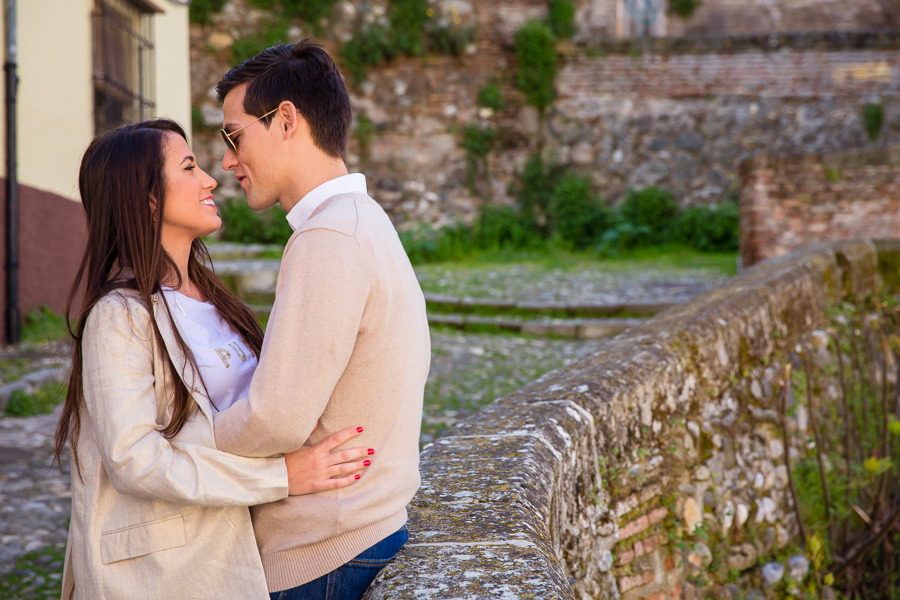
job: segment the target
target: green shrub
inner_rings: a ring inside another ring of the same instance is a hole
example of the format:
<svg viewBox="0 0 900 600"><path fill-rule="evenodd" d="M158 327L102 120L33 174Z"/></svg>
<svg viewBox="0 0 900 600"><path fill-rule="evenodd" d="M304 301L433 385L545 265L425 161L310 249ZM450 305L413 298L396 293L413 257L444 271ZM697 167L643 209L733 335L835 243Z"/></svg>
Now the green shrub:
<svg viewBox="0 0 900 600"><path fill-rule="evenodd" d="M533 105L542 113L555 97L554 86L557 64L554 35L548 26L536 21L531 21L519 29L515 37L515 46L518 63L518 71L516 77L516 87L525 94L527 102Z"/></svg>
<svg viewBox="0 0 900 600"><path fill-rule="evenodd" d="M638 247L650 235L650 229L643 225L636 225L624 220L618 215L617 223L613 226L603 232L598 243L596 244L595 248L602 256L618 256L621 252Z"/></svg>
<svg viewBox="0 0 900 600"><path fill-rule="evenodd" d="M192 23L206 24L210 23L211 19L212 13L219 12L228 0L192 0L189 10L189 18Z"/></svg>
<svg viewBox="0 0 900 600"><path fill-rule="evenodd" d="M502 111L505 107L505 103L501 89L496 84L492 82L480 90L478 94L478 105L481 107L489 108L496 112Z"/></svg>
<svg viewBox="0 0 900 600"><path fill-rule="evenodd" d="M679 16L685 19L689 18L701 4L701 0L668 0L668 12Z"/></svg>
<svg viewBox="0 0 900 600"><path fill-rule="evenodd" d="M549 165L544 162L540 154L536 153L530 157L516 183L511 186L511 192L523 212L536 222L545 236L549 235L549 229L548 216L553 199L554 191L566 172L566 167L561 165Z"/></svg>
<svg viewBox="0 0 900 600"><path fill-rule="evenodd" d="M353 131L353 135L359 145L360 158L365 161L369 160L371 151L371 144L376 133L376 129L371 120L366 114L360 114L357 119L357 123Z"/></svg>
<svg viewBox="0 0 900 600"><path fill-rule="evenodd" d="M399 233L400 240L412 264L420 264L460 259L472 251L472 229L461 222L457 224L439 229L435 229L425 225L415 229L406 230Z"/></svg>
<svg viewBox="0 0 900 600"><path fill-rule="evenodd" d="M862 113L864 129L872 141L877 140L880 135L883 125L885 117L884 110L881 104L870 104L865 105Z"/></svg>
<svg viewBox="0 0 900 600"><path fill-rule="evenodd" d="M476 32L473 28L462 27L450 24L446 25L436 25L428 25L425 31L429 51L436 54L453 56L458 57L463 55L467 46L475 40L476 36Z"/></svg>
<svg viewBox="0 0 900 600"><path fill-rule="evenodd" d="M492 128L483 128L478 125L469 125L465 127L461 145L466 153L467 177L467 184L470 190L474 192L475 180L478 175L488 176L487 156L494 147L497 136L496 130Z"/></svg>
<svg viewBox="0 0 900 600"><path fill-rule="evenodd" d="M254 6L275 12L289 18L298 18L315 26L319 24L323 18L330 15L337 0L247 0ZM291 44L299 40L291 40Z"/></svg>
<svg viewBox="0 0 900 600"><path fill-rule="evenodd" d="M640 241L644 245L651 245L664 243L669 239L672 227L678 212L678 207L671 192L655 187L650 187L642 190L629 192L619 211L624 220L637 227L644 226L648 231L646 239Z"/></svg>
<svg viewBox="0 0 900 600"><path fill-rule="evenodd" d="M230 47L233 62L237 64L255 56L260 52L268 48L281 43L291 43L288 36L289 21L283 18L269 21L260 30L249 36L235 40Z"/></svg>
<svg viewBox="0 0 900 600"><path fill-rule="evenodd" d="M417 56L423 53L422 37L427 18L428 0L389 0L391 33L394 44L398 52L411 56Z"/></svg>
<svg viewBox="0 0 900 600"><path fill-rule="evenodd" d="M533 220L516 207L484 204L474 227L474 247L481 250L495 250L506 249L517 250L536 249L543 245L543 240Z"/></svg>
<svg viewBox="0 0 900 600"><path fill-rule="evenodd" d="M3 416L14 417L28 417L43 414L48 414L52 412L55 406L65 398L67 386L60 383L53 382L44 385L30 394L22 390L15 390L11 395L3 412Z"/></svg>
<svg viewBox="0 0 900 600"><path fill-rule="evenodd" d="M737 203L730 201L725 202L714 208L704 206L692 207L682 212L675 223L674 238L678 241L700 251L709 252L732 252L738 250L739 242L739 208Z"/></svg>
<svg viewBox="0 0 900 600"><path fill-rule="evenodd" d="M253 211L247 204L245 199L235 198L227 201L220 209L220 214L224 224L222 236L222 241L229 241L247 243L276 244L285 244L292 233L290 226L287 221L285 212L279 204L260 212Z"/></svg>
<svg viewBox="0 0 900 600"><path fill-rule="evenodd" d="M581 251L597 243L604 231L613 225L613 216L609 208L602 204L592 190L588 181L582 177L574 174L566 174L554 190L549 215L554 240L562 246Z"/></svg>
<svg viewBox="0 0 900 600"><path fill-rule="evenodd" d="M552 33L558 38L567 38L572 36L577 32L574 24L575 6L573 0L548 0L548 10L549 8L548 21Z"/></svg>
<svg viewBox="0 0 900 600"><path fill-rule="evenodd" d="M53 313L47 306L43 305L36 311L27 313L24 317L23 321L22 336L22 341L26 342L37 343L59 340L68 336L68 331L65 317Z"/></svg>
<svg viewBox="0 0 900 600"><path fill-rule="evenodd" d="M392 42L390 31L382 26L370 26L356 32L351 39L344 44L339 51L343 66L350 75L353 83L358 84L365 81L368 67L393 59L397 54Z"/></svg>

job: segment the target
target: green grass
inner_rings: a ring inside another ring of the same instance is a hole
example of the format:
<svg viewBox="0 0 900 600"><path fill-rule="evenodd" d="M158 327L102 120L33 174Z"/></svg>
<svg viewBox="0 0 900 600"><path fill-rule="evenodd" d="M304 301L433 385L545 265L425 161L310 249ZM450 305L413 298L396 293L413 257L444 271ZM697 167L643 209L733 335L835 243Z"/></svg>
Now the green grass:
<svg viewBox="0 0 900 600"><path fill-rule="evenodd" d="M56 405L65 399L67 386L60 383L52 382L44 385L30 394L18 389L13 392L3 412L3 416L10 417L26 417L51 413Z"/></svg>
<svg viewBox="0 0 900 600"><path fill-rule="evenodd" d="M67 336L67 328L65 318L51 311L46 306L42 306L36 311L26 314L23 320L22 337L23 342L40 343L61 340Z"/></svg>
<svg viewBox="0 0 900 600"><path fill-rule="evenodd" d="M527 263L535 266L539 269L573 271L583 270L587 268L611 271L629 271L636 268L708 269L717 271L724 275L733 276L737 271L737 253L704 253L678 245L666 245L664 246L646 247L623 251L619 256L611 258L603 258L592 252L573 252L556 248L537 251L489 250L476 253L459 260L433 264L463 269L468 268L481 268L493 265L502 265L507 266L512 263Z"/></svg>

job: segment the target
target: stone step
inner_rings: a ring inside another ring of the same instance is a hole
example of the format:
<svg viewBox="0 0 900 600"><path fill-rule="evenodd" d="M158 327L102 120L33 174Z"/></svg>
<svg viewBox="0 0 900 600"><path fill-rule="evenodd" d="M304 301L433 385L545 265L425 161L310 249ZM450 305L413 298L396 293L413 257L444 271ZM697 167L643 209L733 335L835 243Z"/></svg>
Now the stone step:
<svg viewBox="0 0 900 600"><path fill-rule="evenodd" d="M428 312L427 316L429 324L449 326L461 329L495 328L504 331L541 336L556 336L580 339L594 339L614 336L645 323L648 319L642 318L535 319L532 320L506 316L485 316L466 314L445 314ZM250 307L257 318L267 319L271 312L271 304L251 303Z"/></svg>
<svg viewBox="0 0 900 600"><path fill-rule="evenodd" d="M211 258L218 270L221 261L225 261L245 259L280 259L284 247L280 245L254 244L250 244L233 242L211 242L206 244L208 250Z"/></svg>
<svg viewBox="0 0 900 600"><path fill-rule="evenodd" d="M265 302L274 301L274 292L281 261L277 259L245 258L218 261L214 262L215 271L230 289L246 300L253 301L248 296L253 290L271 290L271 300L261 300Z"/></svg>
<svg viewBox="0 0 900 600"><path fill-rule="evenodd" d="M429 324L450 326L462 329L474 329L490 327L510 332L543 336L549 335L582 339L594 339L614 336L645 323L649 319L641 318L587 318L565 319L527 319L505 316L486 316L466 314L445 314L428 312Z"/></svg>
<svg viewBox="0 0 900 600"><path fill-rule="evenodd" d="M675 303L644 303L634 302L607 304L589 303L526 302L503 299L488 299L425 293L426 305L433 310L443 312L461 312L466 313L480 311L498 312L542 313L564 313L570 317L583 317L624 314L652 316L673 306Z"/></svg>

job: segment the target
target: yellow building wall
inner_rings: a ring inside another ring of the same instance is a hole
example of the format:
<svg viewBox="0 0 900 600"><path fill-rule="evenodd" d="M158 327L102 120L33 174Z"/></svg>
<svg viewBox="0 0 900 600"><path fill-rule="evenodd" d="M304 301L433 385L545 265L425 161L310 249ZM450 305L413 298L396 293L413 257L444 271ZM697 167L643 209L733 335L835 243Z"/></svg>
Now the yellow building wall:
<svg viewBox="0 0 900 600"><path fill-rule="evenodd" d="M156 15L155 29L156 85L157 115L173 119L183 126L190 137L191 133L190 45L188 8L163 0L155 0L166 12Z"/></svg>
<svg viewBox="0 0 900 600"><path fill-rule="evenodd" d="M17 4L19 93L18 98L18 174L20 183L78 201L77 179L81 156L94 134L92 66L92 21L93 0L19 0ZM190 130L190 69L188 9L165 0L155 0L165 12L154 16L157 84L156 95L157 113L173 118ZM5 107L0 107L0 172L5 175ZM0 39L5 28L5 15L0 10ZM5 40L0 55L5 53Z"/></svg>

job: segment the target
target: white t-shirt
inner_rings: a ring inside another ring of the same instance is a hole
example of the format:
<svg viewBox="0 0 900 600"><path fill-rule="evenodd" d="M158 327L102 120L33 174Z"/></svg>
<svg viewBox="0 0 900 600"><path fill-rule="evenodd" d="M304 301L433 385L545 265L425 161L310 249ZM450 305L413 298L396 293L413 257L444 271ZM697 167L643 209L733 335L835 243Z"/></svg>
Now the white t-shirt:
<svg viewBox="0 0 900 600"><path fill-rule="evenodd" d="M248 395L252 377L259 361L249 349L243 340L221 317L214 306L208 302L200 302L164 286L163 291L171 312L177 320L194 355L214 410L224 411L239 399Z"/></svg>

